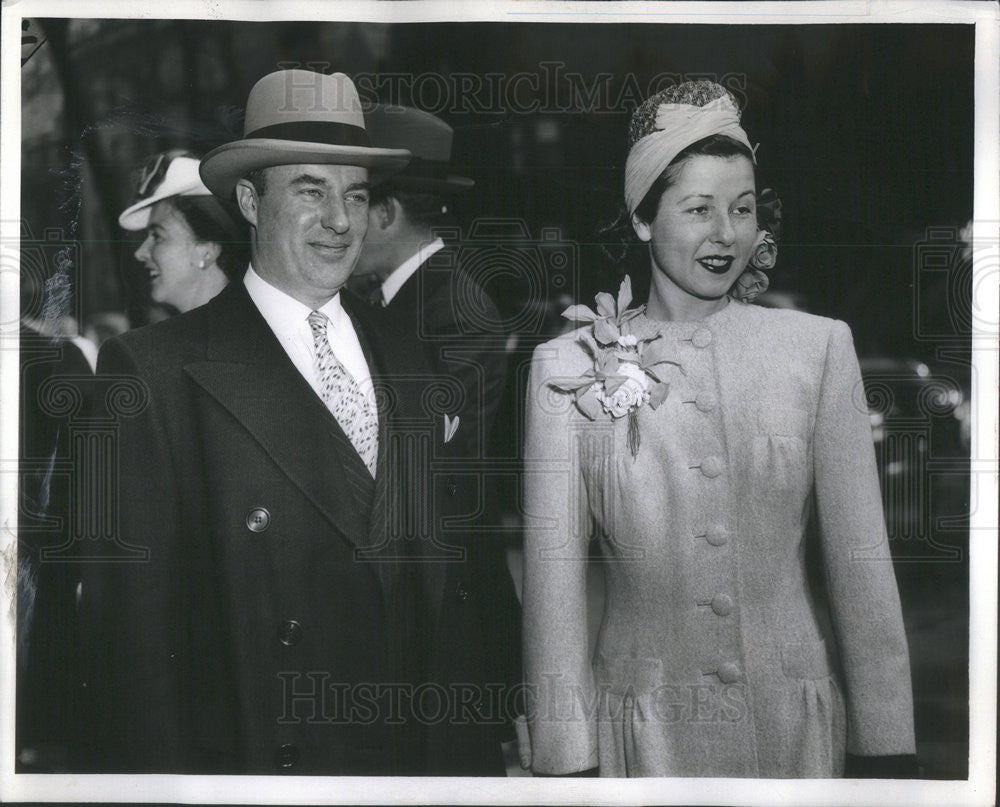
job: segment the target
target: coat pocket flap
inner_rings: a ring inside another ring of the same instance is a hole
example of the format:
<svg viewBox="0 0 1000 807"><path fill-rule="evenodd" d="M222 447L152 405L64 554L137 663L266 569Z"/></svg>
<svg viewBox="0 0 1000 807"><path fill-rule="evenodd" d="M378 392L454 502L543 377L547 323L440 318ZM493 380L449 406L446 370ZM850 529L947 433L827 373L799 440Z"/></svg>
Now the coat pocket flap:
<svg viewBox="0 0 1000 807"><path fill-rule="evenodd" d="M832 661L825 641L821 640L817 642L789 643L781 646L781 660L783 672L787 677L795 679L820 679L828 677L832 670Z"/></svg>

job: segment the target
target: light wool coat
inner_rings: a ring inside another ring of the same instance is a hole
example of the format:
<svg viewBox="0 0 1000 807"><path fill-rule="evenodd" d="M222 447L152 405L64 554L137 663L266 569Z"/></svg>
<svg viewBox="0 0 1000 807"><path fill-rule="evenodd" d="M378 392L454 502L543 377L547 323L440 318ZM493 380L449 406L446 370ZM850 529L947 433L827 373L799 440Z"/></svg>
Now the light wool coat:
<svg viewBox="0 0 1000 807"><path fill-rule="evenodd" d="M534 355L529 388L526 457L525 665L530 696L529 717L534 771L559 775L599 765L602 776L824 777L842 775L845 750L862 755L914 753L912 694L907 646L886 536L865 395L849 328L843 322L734 302L699 323L657 323L640 316L635 329L667 339L680 366L669 368L670 393L660 408L639 411L640 449L634 459L627 444L628 418L588 420L550 380L580 374L593 365L575 332L541 345ZM588 650L585 579L589 539L599 539L607 592L597 647Z"/></svg>

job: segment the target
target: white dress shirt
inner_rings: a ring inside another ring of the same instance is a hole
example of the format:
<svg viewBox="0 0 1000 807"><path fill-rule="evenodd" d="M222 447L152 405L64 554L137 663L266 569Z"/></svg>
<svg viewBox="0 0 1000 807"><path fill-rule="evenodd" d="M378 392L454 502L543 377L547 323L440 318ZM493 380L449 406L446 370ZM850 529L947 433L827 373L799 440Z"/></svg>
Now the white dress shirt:
<svg viewBox="0 0 1000 807"><path fill-rule="evenodd" d="M387 305L399 291L408 279L416 272L419 267L435 253L445 246L441 238L437 238L433 241L420 247L416 253L405 261L390 274L383 282L381 286L385 306Z"/></svg>
<svg viewBox="0 0 1000 807"><path fill-rule="evenodd" d="M312 328L307 319L312 309L267 282L250 265L244 277L244 284L252 300L296 368L321 398L321 394L314 366L315 349ZM328 317L327 336L333 353L355 380L374 406L375 398L370 371L353 323L343 307L338 293L318 310Z"/></svg>

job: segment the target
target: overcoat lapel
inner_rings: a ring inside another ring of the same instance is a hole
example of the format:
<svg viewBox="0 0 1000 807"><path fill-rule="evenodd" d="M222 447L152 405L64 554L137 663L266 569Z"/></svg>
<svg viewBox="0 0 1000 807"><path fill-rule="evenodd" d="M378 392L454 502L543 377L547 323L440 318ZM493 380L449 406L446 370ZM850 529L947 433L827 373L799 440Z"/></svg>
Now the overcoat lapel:
<svg viewBox="0 0 1000 807"><path fill-rule="evenodd" d="M358 554L360 558L373 564L386 592L391 591L397 576L399 559L395 555L401 548L392 540L387 527L387 518L390 480L396 476L390 462L388 447L388 438L393 409L390 403L392 396L386 394L386 388L392 384L389 374L394 364L391 344L383 344L382 330L372 320L367 309L347 292L341 292L343 306L351 319L365 355L375 392L378 417L378 449L373 494L370 498L370 514L367 531L358 544ZM397 348L399 341L393 340Z"/></svg>
<svg viewBox="0 0 1000 807"><path fill-rule="evenodd" d="M293 365L240 282L230 284L212 303L217 309L206 340L205 361L194 360L185 365L185 372L223 407L261 444L267 453L351 544L365 544L370 529L369 518L374 486L369 472L332 414Z"/></svg>

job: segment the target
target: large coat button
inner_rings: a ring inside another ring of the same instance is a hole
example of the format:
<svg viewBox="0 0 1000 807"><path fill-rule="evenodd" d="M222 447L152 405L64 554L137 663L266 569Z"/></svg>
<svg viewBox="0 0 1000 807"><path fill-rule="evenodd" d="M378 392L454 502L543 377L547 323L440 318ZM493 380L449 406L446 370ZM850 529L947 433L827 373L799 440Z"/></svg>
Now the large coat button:
<svg viewBox="0 0 1000 807"><path fill-rule="evenodd" d="M696 396L695 405L698 410L704 413L712 412L717 407L718 401L716 395L711 392L701 392Z"/></svg>
<svg viewBox="0 0 1000 807"><path fill-rule="evenodd" d="M296 620L289 620L280 625L278 636L279 640L283 645L291 647L297 645L300 641L302 637L302 627Z"/></svg>
<svg viewBox="0 0 1000 807"><path fill-rule="evenodd" d="M730 684L735 683L741 679L741 672L738 665L734 662L725 662L718 667L717 674L722 683Z"/></svg>
<svg viewBox="0 0 1000 807"><path fill-rule="evenodd" d="M251 531L259 533L267 529L271 519L269 511L265 508L257 507L248 512L246 519L247 526Z"/></svg>
<svg viewBox="0 0 1000 807"><path fill-rule="evenodd" d="M704 328L700 328L694 332L691 341L695 347L701 349L706 347L712 343L712 333L708 330Z"/></svg>
<svg viewBox="0 0 1000 807"><path fill-rule="evenodd" d="M705 534L706 541L711 545L717 547L725 545L728 540L728 535L725 529L721 527L710 527Z"/></svg>
<svg viewBox="0 0 1000 807"><path fill-rule="evenodd" d="M277 768L284 770L294 767L298 760L299 752L295 745L286 743L281 745L274 754L274 761Z"/></svg>
<svg viewBox="0 0 1000 807"><path fill-rule="evenodd" d="M725 593L716 595L712 600L711 607L714 613L719 616L727 616L733 611L734 605L732 598Z"/></svg>
<svg viewBox="0 0 1000 807"><path fill-rule="evenodd" d="M708 478L714 478L720 475L723 470L723 461L718 457L713 455L705 458L699 467L703 475Z"/></svg>

